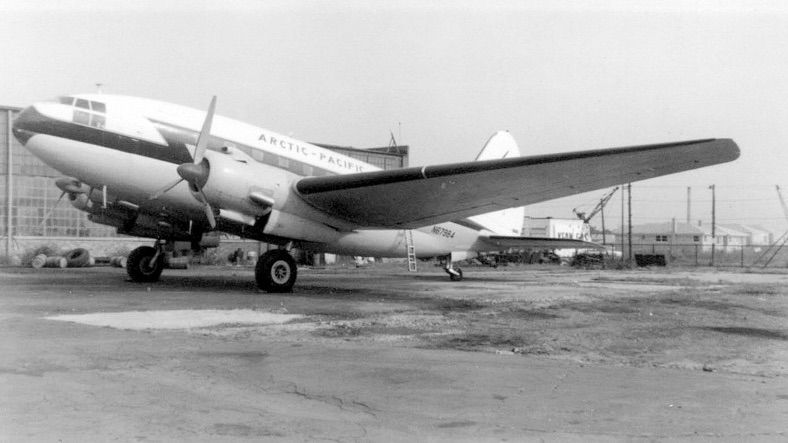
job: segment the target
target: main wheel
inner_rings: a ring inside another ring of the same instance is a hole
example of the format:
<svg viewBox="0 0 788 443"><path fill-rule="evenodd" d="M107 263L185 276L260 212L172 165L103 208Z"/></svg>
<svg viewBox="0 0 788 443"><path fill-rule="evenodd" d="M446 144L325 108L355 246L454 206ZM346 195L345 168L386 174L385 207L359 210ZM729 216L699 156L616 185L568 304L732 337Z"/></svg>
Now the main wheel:
<svg viewBox="0 0 788 443"><path fill-rule="evenodd" d="M164 268L164 257L160 256L152 266L151 262L156 253L156 249L148 246L142 246L133 250L128 256L126 269L129 276L134 282L154 282L158 280Z"/></svg>
<svg viewBox="0 0 788 443"><path fill-rule="evenodd" d="M454 268L454 270L458 273L456 274L452 273L448 274L450 275L450 280L453 281L461 281L463 278L463 273L461 269L459 268Z"/></svg>
<svg viewBox="0 0 788 443"><path fill-rule="evenodd" d="M278 293L287 292L291 292L297 276L297 269L295 261L289 253L283 250L273 250L267 252L258 259L255 271L256 282L259 287L267 292L274 292Z"/></svg>

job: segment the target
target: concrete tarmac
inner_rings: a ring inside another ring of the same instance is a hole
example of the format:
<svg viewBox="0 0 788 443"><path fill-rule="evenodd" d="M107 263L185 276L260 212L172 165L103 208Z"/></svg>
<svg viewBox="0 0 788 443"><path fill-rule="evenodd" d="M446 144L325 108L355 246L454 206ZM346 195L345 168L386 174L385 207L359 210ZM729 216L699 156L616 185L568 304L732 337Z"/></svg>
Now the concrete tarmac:
<svg viewBox="0 0 788 443"><path fill-rule="evenodd" d="M453 284L435 269L410 274L399 269L302 270L294 293L273 295L255 291L250 269L201 267L183 271L167 271L159 284L141 285L127 281L124 270L108 268L52 270L0 269L0 441L535 441L743 441L785 441L788 437L788 336L784 323L788 314L787 275L696 272L664 274L612 271L579 271L524 267L506 270L466 269L466 281ZM182 328L178 324L134 327L143 313L176 312L195 320L209 311L239 313L239 320ZM293 316L281 322L240 318L241 311ZM79 316L112 313L104 327L80 323ZM692 299L693 305L674 305Z"/></svg>

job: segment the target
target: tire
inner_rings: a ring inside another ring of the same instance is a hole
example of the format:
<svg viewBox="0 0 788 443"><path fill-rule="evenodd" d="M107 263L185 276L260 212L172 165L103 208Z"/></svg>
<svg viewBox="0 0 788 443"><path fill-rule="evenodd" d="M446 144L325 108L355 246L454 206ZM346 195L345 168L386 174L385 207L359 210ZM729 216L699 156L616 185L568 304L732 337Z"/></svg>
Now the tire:
<svg viewBox="0 0 788 443"><path fill-rule="evenodd" d="M463 278L463 273L461 269L459 268L454 268L454 269L457 273L457 275L450 273L450 280L453 281L461 281Z"/></svg>
<svg viewBox="0 0 788 443"><path fill-rule="evenodd" d="M297 278L297 267L295 261L289 253L283 250L274 250L265 253L258 259L255 270L255 276L258 287L266 292L279 293L292 292L292 288Z"/></svg>
<svg viewBox="0 0 788 443"><path fill-rule="evenodd" d="M76 267L83 267L90 266L90 254L88 250L82 248L78 248L67 252L64 256L67 262L67 267L75 268Z"/></svg>
<svg viewBox="0 0 788 443"><path fill-rule="evenodd" d="M154 282L158 280L164 268L164 257L160 256L157 260L155 266L151 267L150 262L156 252L155 248L147 246L142 246L135 249L128 255L126 268L129 276L134 282Z"/></svg>

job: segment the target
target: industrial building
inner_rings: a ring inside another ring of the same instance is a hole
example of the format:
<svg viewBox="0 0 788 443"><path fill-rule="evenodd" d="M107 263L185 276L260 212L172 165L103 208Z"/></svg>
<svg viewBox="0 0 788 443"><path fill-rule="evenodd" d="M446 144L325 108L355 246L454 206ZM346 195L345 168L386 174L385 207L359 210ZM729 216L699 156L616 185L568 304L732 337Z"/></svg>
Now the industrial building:
<svg viewBox="0 0 788 443"><path fill-rule="evenodd" d="M148 239L134 239L119 235L114 227L94 223L88 220L87 214L74 208L66 201L58 202L62 193L55 185L55 179L62 175L39 160L24 148L14 137L11 130L14 117L21 109L16 107L0 106L0 183L0 231L3 240L2 257L7 261L29 248L44 244L61 244L65 247L85 247L92 250L99 250L120 243L119 237L123 237L124 241L149 242ZM318 143L317 145L366 162L383 169L401 168L408 165L408 146L399 146L394 143L390 146L367 149L362 149Z"/></svg>
<svg viewBox="0 0 788 443"><path fill-rule="evenodd" d="M573 239L587 241L591 241L589 225L580 219L565 219L548 217L546 218L537 218L525 215L522 234L529 237L539 237L556 238Z"/></svg>
<svg viewBox="0 0 788 443"><path fill-rule="evenodd" d="M724 251L733 252L738 251L743 247L761 247L772 244L773 235L768 231L760 227L741 225L717 225L713 237L711 226L706 226L674 221L636 225L632 227L632 242L635 247L642 247L669 246L677 250L694 251L697 246L702 251L710 251L713 243L718 251Z"/></svg>

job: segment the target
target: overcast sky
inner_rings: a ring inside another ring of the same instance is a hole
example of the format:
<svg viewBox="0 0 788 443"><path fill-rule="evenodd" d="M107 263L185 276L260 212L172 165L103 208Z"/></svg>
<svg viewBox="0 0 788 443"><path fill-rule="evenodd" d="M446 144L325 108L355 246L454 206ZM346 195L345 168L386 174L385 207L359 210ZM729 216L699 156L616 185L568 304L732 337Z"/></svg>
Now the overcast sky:
<svg viewBox="0 0 788 443"><path fill-rule="evenodd" d="M404 1L313 2L309 1L148 1L122 2L91 0L48 2L0 0L0 80L0 104L20 106L66 93L93 92L101 81L104 92L148 97L205 109L212 95L219 95L217 112L304 140L362 147L388 145L390 131L411 148L411 166L472 160L490 135L500 129L510 130L526 155L715 137L733 138L741 147L743 157L732 163L632 185L634 224L686 218L686 187L692 186L692 220L711 221L711 184L717 184L718 223L762 224L781 234L788 227L775 193L774 184L788 185L785 173L788 157L788 3L779 1L595 1L446 2ZM529 207L532 216L571 217L574 206L592 207L604 190ZM620 198L615 198L605 213L619 225Z"/></svg>

